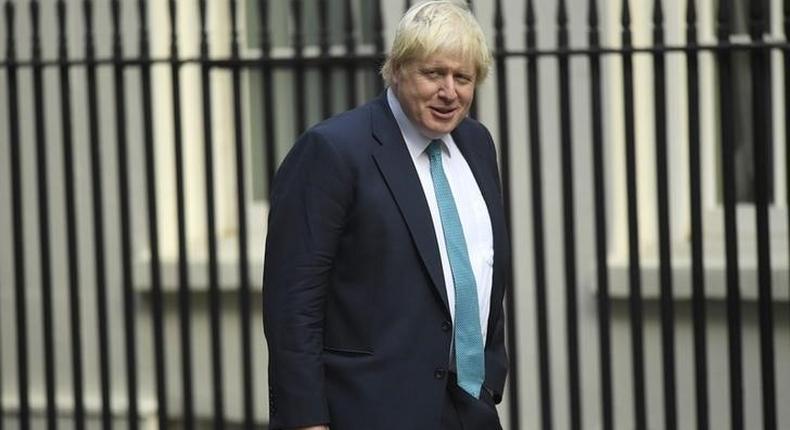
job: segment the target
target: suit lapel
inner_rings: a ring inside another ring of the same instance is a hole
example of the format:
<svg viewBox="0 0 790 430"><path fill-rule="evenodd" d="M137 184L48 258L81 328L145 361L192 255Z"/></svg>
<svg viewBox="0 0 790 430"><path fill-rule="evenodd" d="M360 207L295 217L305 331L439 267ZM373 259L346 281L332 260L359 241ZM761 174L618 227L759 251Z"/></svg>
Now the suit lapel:
<svg viewBox="0 0 790 430"><path fill-rule="evenodd" d="M385 94L372 104L371 108L373 135L381 145L372 155L396 202L407 225L416 247L436 290L444 305L445 311L449 314L448 300L439 251L430 211L415 167L396 121L389 108Z"/></svg>
<svg viewBox="0 0 790 430"><path fill-rule="evenodd" d="M435 289L444 305L445 311L450 315L446 289L438 246L430 212L419 178L397 123L389 108L385 93L371 105L371 121L374 138L382 145L374 152L373 157L393 196L409 229L410 233ZM488 149L488 142L478 142L464 131L464 122L452 134L455 142L471 169L486 204L491 221L494 244L494 259L491 308L488 335L493 334L492 323L498 320L500 306L493 306L501 301L506 281L507 273L506 265L509 260L505 220L496 170L491 172L490 167L485 164L490 155L485 153Z"/></svg>

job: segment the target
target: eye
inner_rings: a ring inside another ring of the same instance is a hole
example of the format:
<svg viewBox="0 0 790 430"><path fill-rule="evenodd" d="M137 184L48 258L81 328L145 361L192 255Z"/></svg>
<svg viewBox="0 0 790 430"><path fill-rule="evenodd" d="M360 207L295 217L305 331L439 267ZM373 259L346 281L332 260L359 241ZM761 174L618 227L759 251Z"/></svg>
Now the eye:
<svg viewBox="0 0 790 430"><path fill-rule="evenodd" d="M464 85L471 84L473 81L473 77L469 75L465 74L456 74L455 77L456 81L460 84Z"/></svg>
<svg viewBox="0 0 790 430"><path fill-rule="evenodd" d="M439 70L433 69L423 69L421 72L422 74L430 79L436 79L440 78L442 74Z"/></svg>

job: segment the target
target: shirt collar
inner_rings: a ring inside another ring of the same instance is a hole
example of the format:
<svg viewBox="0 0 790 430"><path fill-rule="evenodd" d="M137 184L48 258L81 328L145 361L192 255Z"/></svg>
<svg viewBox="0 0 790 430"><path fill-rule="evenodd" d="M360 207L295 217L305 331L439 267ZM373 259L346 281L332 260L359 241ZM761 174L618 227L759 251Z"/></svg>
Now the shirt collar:
<svg viewBox="0 0 790 430"><path fill-rule="evenodd" d="M392 88L387 88L387 100L390 108L397 122L412 158L415 159L423 154L432 140L422 134L414 123L408 118ZM443 144L442 146L446 154L449 154L448 142L452 141L451 135L447 134L439 137Z"/></svg>

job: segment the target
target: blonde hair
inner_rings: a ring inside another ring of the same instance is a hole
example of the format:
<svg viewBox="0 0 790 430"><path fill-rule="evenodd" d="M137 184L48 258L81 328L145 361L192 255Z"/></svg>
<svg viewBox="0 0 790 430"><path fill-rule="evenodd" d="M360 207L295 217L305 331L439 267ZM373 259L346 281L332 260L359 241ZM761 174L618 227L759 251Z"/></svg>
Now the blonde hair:
<svg viewBox="0 0 790 430"><path fill-rule="evenodd" d="M381 75L388 86L393 84L395 75L406 65L412 62L423 60L437 53L457 55L473 63L476 74L475 84L485 81L491 62L491 55L481 27L465 3L457 0L431 0L417 3L406 12L398 25L391 49L381 70Z"/></svg>

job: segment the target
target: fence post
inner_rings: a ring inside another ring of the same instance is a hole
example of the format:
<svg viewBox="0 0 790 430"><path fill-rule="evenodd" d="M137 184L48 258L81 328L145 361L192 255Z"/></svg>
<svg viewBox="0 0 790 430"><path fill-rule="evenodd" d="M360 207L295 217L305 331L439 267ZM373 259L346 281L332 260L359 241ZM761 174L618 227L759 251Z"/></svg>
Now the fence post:
<svg viewBox="0 0 790 430"><path fill-rule="evenodd" d="M494 16L495 46L495 62L499 118L499 141L503 202L507 228L512 232L512 225L509 156L509 125L507 101L508 97L505 56L504 21L504 14L501 0L496 0ZM510 361L509 378L509 412L510 424L512 428L520 428L518 378L518 362L515 314L515 291L511 287L505 304L507 343ZM509 279L513 280L513 266L510 261L508 265L510 268Z"/></svg>
<svg viewBox="0 0 790 430"><path fill-rule="evenodd" d="M777 428L775 375L774 366L774 334L772 304L772 276L770 246L770 224L768 210L774 189L773 180L772 85L771 54L768 48L760 47L750 50L752 67L753 140L754 144L753 162L755 175L756 218L758 273L758 303L759 315L762 383L763 429L772 430ZM764 0L751 0L750 5L750 17L749 32L753 43L763 42L765 34L769 32L767 15L770 9Z"/></svg>
<svg viewBox="0 0 790 430"><path fill-rule="evenodd" d="M77 235L73 153L72 129L71 94L66 36L66 6L64 0L58 0L56 4L57 9L58 33L58 53L60 88L61 114L64 176L64 181L66 197L66 216L68 251L69 300L71 331L71 340L72 378L74 402L74 424L76 429L81 429L85 427L83 388L83 381L81 321L79 271L79 251Z"/></svg>
<svg viewBox="0 0 790 430"><path fill-rule="evenodd" d="M238 28L238 0L230 0L231 27L232 29L231 46L234 128L236 167L236 177L239 265L239 281L238 300L240 312L240 323L242 362L241 370L242 382L244 427L248 429L253 428L254 418L254 399L253 394L254 382L252 365L251 326L251 305L247 223L246 161L242 113L241 79Z"/></svg>
<svg viewBox="0 0 790 430"><path fill-rule="evenodd" d="M529 131L530 166L531 191L534 273L539 364L541 419L543 430L549 430L553 428L550 349L549 342L548 306L546 292L546 259L545 250L543 185L542 150L539 107L540 97L537 44L536 21L533 0L527 0L525 6L525 33L527 52L526 58L527 66L526 75L528 96L527 104Z"/></svg>
<svg viewBox="0 0 790 430"><path fill-rule="evenodd" d="M696 0L689 0L687 4L686 18L687 58L689 129L689 164L692 256L692 309L694 340L695 378L697 417L697 430L705 430L709 429L707 361L706 318L706 301L703 252L703 229L702 225L700 131L699 74L697 38L697 23Z"/></svg>
<svg viewBox="0 0 790 430"><path fill-rule="evenodd" d="M7 42L6 46L7 52L6 58L7 64L9 112L11 186L12 202L13 233L15 264L15 293L18 389L19 403L19 415L20 427L24 430L28 429L30 420L29 397L27 308L26 291L27 290L24 240L24 219L22 211L22 200L23 178L21 170L21 150L18 88L15 31L15 4L10 0L5 1L5 15Z"/></svg>
<svg viewBox="0 0 790 430"><path fill-rule="evenodd" d="M664 14L661 0L654 0L653 19L653 51L655 126L655 137L656 177L658 201L660 288L664 389L664 428L672 430L677 429L675 353L673 275L671 259L671 248L668 180L667 143L666 129L667 125L665 60L664 45Z"/></svg>
<svg viewBox="0 0 790 430"><path fill-rule="evenodd" d="M210 321L213 409L214 414L213 421L214 429L223 430L225 425L224 410L224 389L222 369L221 326L221 309L219 285L219 275L217 242L214 179L213 135L212 104L210 74L211 70L206 22L207 16L207 0L198 1L199 9L201 82L203 107L205 188L206 197L207 231L208 245Z"/></svg>
<svg viewBox="0 0 790 430"><path fill-rule="evenodd" d="M721 118L721 159L723 188L727 285L727 309L729 344L731 428L740 429L744 428L743 400L743 385L740 286L738 260L737 223L735 205L736 205L734 121L732 86L731 36L732 8L731 0L720 0L717 21L717 33L719 48L717 57L719 76L719 89L721 100L720 112Z"/></svg>
<svg viewBox="0 0 790 430"><path fill-rule="evenodd" d="M641 287L640 253L637 199L638 195L636 169L636 145L634 107L633 61L632 47L631 18L629 0L623 0L621 20L622 28L621 36L623 48L623 78L625 110L625 137L627 190L628 198L629 280L630 285L629 302L630 317L631 321L635 423L634 427L640 429L647 428L646 420L647 416L645 394L644 350L643 339L643 309Z"/></svg>

